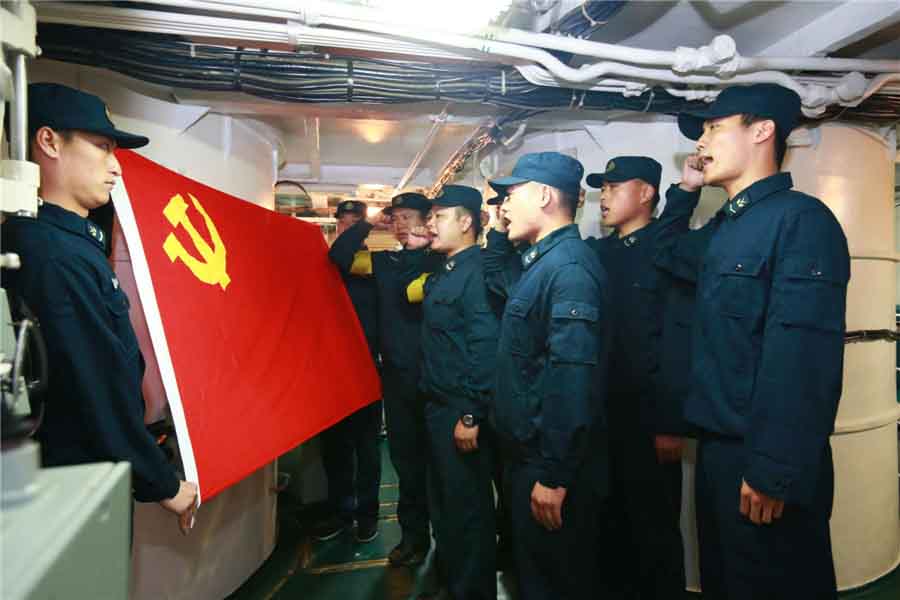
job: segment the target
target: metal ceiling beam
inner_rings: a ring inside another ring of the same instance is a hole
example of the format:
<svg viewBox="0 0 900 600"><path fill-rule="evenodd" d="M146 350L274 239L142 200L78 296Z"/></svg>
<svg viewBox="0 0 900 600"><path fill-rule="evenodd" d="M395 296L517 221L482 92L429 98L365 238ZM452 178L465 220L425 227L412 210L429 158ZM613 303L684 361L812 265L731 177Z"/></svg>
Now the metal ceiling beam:
<svg viewBox="0 0 900 600"><path fill-rule="evenodd" d="M866 37L872 33L900 21L900 3L893 0L880 2L845 2L758 53L757 56L822 56Z"/></svg>

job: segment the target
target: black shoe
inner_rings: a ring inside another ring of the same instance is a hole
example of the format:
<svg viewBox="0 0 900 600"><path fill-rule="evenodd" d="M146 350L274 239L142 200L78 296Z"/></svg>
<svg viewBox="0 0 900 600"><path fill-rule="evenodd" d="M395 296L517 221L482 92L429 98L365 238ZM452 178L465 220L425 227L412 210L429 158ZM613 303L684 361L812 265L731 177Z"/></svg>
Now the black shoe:
<svg viewBox="0 0 900 600"><path fill-rule="evenodd" d="M378 535L378 527L377 521L372 521L368 522L364 521L360 521L357 528L356 535L356 541L359 543L365 543L373 541Z"/></svg>
<svg viewBox="0 0 900 600"><path fill-rule="evenodd" d="M335 538L345 531L350 526L347 522L335 516L327 519L314 526L312 534L318 541L326 541Z"/></svg>
<svg viewBox="0 0 900 600"><path fill-rule="evenodd" d="M388 558L391 565L398 566L413 566L421 564L425 561L430 547L429 540L414 540L404 537L399 545L394 548L390 553Z"/></svg>

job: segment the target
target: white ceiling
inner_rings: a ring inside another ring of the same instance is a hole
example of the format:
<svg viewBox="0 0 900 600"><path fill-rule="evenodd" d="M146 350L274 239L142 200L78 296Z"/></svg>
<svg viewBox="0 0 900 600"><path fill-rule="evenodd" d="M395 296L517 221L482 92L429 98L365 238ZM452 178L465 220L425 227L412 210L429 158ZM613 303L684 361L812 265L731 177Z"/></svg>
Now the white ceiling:
<svg viewBox="0 0 900 600"><path fill-rule="evenodd" d="M354 193L353 187L362 183L396 186L419 153L424 151L419 167L408 185L425 186L432 184L442 166L476 129L504 111L485 104L448 104L441 102L388 105L338 104L318 105L276 102L234 93L211 93L179 89L169 93L182 103L209 106L212 111L261 121L275 132L284 151L284 178L303 180L318 192ZM709 43L718 34L727 34L735 40L739 52L746 56L802 57L830 55L848 57L900 59L900 0L856 0L844 2L788 1L749 2L743 1L691 1L665 2L632 0L592 36L592 40L650 49L671 50L679 46L699 47ZM555 111L530 120L528 129L580 127L594 119L622 118L621 114L587 113L583 111ZM425 147L436 118L446 109L449 116L429 147ZM527 27L520 11L508 20L507 25ZM560 0L560 6L581 6L581 0Z"/></svg>

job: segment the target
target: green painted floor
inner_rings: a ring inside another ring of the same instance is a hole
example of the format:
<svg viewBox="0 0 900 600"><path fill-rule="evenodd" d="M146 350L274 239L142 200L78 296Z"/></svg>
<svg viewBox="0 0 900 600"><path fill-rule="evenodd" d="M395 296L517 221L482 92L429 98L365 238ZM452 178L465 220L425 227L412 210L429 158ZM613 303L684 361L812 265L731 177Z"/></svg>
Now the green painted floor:
<svg viewBox="0 0 900 600"><path fill-rule="evenodd" d="M278 517L279 529L277 545L272 555L252 577L229 598L235 600L400 600L414 598L421 589L431 568L430 560L417 569L389 566L386 558L391 549L400 541L400 528L395 514L398 491L396 473L388 457L387 445L382 443L383 466L379 536L368 544L357 544L350 533L326 542L313 541L308 535L309 529L319 516L315 507L302 508L289 492L279 495ZM842 600L900 600L900 568L890 575L869 586L839 595ZM505 580L500 579L498 600L514 597L506 592ZM700 595L688 594L688 598L701 599Z"/></svg>

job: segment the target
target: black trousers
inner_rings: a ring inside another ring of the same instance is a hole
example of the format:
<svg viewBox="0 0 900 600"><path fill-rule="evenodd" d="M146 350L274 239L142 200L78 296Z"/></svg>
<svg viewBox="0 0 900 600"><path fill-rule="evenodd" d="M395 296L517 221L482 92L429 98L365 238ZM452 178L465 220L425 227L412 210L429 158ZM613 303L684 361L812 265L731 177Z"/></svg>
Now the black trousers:
<svg viewBox="0 0 900 600"><path fill-rule="evenodd" d="M636 413L629 419L611 409L610 414L610 465L611 493L607 529L613 537L611 547L616 549L609 556L612 567L608 587L624 597L638 597L644 600L666 600L682 598L685 588L684 553L680 525L682 473L681 462L661 465L657 460L653 436L641 426ZM621 402L637 401L636 399L615 399Z"/></svg>
<svg viewBox="0 0 900 600"><path fill-rule="evenodd" d="M586 480L581 478L568 487L562 510L562 529L549 531L536 521L531 512L531 493L539 475L533 466L511 457L506 468L509 488L509 504L512 522L512 540L521 600L579 600L598 597L595 586L596 566L596 542L598 521L604 502Z"/></svg>
<svg viewBox="0 0 900 600"><path fill-rule="evenodd" d="M813 600L834 600L837 596L830 537L829 521L833 502L833 469L830 445L825 449L819 469L819 481L813 502L810 506L786 505L782 517L769 525L755 525L739 511L742 476L747 466L743 440L702 439L698 448L696 486L696 498L700 556L701 584L704 600L786 600L798 598Z"/></svg>
<svg viewBox="0 0 900 600"><path fill-rule="evenodd" d="M322 433L322 457L328 483L328 500L331 511L348 522L355 519L362 523L374 523L378 517L381 470L381 458L378 446L378 438L381 422L381 402L374 402L352 414Z"/></svg>
<svg viewBox="0 0 900 600"><path fill-rule="evenodd" d="M385 364L382 376L385 414L388 432L388 441L391 460L398 474L399 484L398 517L404 538L411 537L424 540L429 540L429 520L427 491L428 441L424 412L424 400L417 392L416 372L400 370Z"/></svg>
<svg viewBox="0 0 900 600"><path fill-rule="evenodd" d="M455 446L453 432L462 413L451 407L430 401L424 406L430 446L429 493L432 521L443 577L453 600L496 600L496 530L492 481L493 463L493 451L491 437L485 424L480 427L477 451L462 454Z"/></svg>

